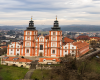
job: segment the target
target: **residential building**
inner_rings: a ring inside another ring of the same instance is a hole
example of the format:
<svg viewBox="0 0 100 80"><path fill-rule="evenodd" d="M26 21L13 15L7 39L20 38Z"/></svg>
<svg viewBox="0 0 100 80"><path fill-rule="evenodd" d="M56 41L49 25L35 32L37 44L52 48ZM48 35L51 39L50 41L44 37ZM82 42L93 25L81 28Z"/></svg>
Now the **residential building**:
<svg viewBox="0 0 100 80"><path fill-rule="evenodd" d="M10 57L4 56L6 57L1 58L1 65L5 65L12 66L10 65L21 67L30 68L32 60L27 59L23 58L14 57Z"/></svg>
<svg viewBox="0 0 100 80"><path fill-rule="evenodd" d="M58 58L39 58L39 62L38 60L39 64L59 64L60 63L60 59Z"/></svg>

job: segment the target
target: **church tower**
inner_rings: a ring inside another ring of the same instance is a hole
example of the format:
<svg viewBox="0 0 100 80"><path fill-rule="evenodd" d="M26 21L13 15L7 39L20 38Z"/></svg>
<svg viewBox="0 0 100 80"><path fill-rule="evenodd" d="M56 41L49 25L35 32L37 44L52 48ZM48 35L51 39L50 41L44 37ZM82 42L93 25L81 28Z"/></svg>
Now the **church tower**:
<svg viewBox="0 0 100 80"><path fill-rule="evenodd" d="M28 26L24 32L24 36L23 45L23 56L34 56L35 55L34 52L34 47L35 45L34 40L37 39L38 33L38 32L34 26L34 21L32 21L32 17L30 22L29 20L29 28Z"/></svg>
<svg viewBox="0 0 100 80"><path fill-rule="evenodd" d="M62 44L62 31L60 29L59 24L57 20L57 16L55 22L54 20L54 25L51 29L51 31L49 31L49 52L48 56L53 57L60 57L60 47Z"/></svg>

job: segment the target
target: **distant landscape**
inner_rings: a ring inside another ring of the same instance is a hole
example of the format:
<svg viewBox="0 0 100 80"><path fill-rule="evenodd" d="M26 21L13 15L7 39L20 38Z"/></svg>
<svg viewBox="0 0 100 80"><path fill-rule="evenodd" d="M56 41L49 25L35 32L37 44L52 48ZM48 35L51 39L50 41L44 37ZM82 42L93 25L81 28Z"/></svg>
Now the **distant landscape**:
<svg viewBox="0 0 100 80"><path fill-rule="evenodd" d="M95 31L93 32L97 31L96 32L99 31L100 31L100 25L60 25L62 31L71 31L84 32L90 32ZM27 25L20 25L16 26L0 26L0 30L25 30L27 26L28 28L28 25ZM36 29L39 30L44 31L48 31L52 29L50 28L54 26L53 25L35 25Z"/></svg>

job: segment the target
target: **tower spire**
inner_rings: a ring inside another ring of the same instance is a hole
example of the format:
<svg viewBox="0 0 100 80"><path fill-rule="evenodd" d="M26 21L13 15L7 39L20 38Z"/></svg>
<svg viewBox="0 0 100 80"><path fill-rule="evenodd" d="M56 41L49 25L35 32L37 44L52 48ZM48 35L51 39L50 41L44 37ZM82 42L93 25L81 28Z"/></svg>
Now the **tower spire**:
<svg viewBox="0 0 100 80"><path fill-rule="evenodd" d="M57 14L56 16L56 21L57 19Z"/></svg>
<svg viewBox="0 0 100 80"><path fill-rule="evenodd" d="M31 22L32 20L32 15L31 17Z"/></svg>

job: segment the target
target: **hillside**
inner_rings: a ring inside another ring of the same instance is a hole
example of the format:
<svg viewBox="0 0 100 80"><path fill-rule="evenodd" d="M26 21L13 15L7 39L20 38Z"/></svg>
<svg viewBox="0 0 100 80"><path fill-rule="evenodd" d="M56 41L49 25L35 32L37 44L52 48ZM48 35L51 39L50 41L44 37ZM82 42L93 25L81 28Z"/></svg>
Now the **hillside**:
<svg viewBox="0 0 100 80"><path fill-rule="evenodd" d="M62 31L73 31L82 32L95 31L100 31L100 26L94 25L65 25L63 26L64 25L60 26ZM51 27L47 28L44 28L43 31L46 31L51 30Z"/></svg>

